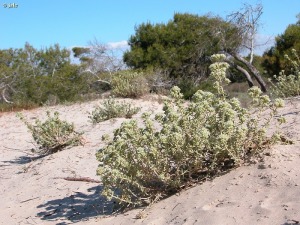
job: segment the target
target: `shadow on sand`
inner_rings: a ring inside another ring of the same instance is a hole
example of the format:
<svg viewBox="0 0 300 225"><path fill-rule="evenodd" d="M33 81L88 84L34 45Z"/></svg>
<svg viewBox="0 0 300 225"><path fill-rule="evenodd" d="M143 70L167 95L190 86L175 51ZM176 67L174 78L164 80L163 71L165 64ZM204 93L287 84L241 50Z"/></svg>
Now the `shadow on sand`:
<svg viewBox="0 0 300 225"><path fill-rule="evenodd" d="M287 222L281 225L293 225L300 224L300 221L294 220L289 221L291 222Z"/></svg>
<svg viewBox="0 0 300 225"><path fill-rule="evenodd" d="M47 156L48 155L40 155L36 156L21 156L13 160L5 161L3 161L4 163L19 164L21 165L29 163L34 161L38 159L41 159Z"/></svg>
<svg viewBox="0 0 300 225"><path fill-rule="evenodd" d="M59 219L66 220L73 222L77 222L87 220L92 217L104 215L109 215L113 213L116 205L114 201L107 201L104 197L100 195L101 190L103 186L97 185L87 190L90 194L86 194L79 192L75 192L75 194L59 199L51 200L36 207L44 210L40 212L36 215L43 220L55 221ZM57 224L64 225L68 223L62 222Z"/></svg>

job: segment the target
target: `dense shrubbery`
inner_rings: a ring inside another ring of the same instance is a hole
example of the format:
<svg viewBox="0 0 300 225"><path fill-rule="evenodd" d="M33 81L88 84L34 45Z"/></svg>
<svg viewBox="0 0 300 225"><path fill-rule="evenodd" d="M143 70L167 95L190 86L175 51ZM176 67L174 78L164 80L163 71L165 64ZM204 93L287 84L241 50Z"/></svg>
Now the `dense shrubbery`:
<svg viewBox="0 0 300 225"><path fill-rule="evenodd" d="M279 74L279 76L274 76L276 84L273 84L273 88L272 90L277 96L284 97L296 96L300 95L300 59L295 49L294 50L293 48L292 53L293 54L292 59L287 55L285 55L285 59L289 62L290 67L289 71L292 73L290 75L286 75L284 70Z"/></svg>
<svg viewBox="0 0 300 225"><path fill-rule="evenodd" d="M276 74L278 74L283 70L285 70L286 74L290 74L291 72L289 62L285 59L285 55L292 55L293 53L293 49L296 49L297 52L300 52L300 17L298 17L298 21L294 24L292 24L288 25L284 32L280 35L278 35L275 39L275 45L263 54L263 64L262 64L267 73L272 76Z"/></svg>
<svg viewBox="0 0 300 225"><path fill-rule="evenodd" d="M52 117L49 111L47 111L47 120L41 122L38 118L35 122L35 124L31 124L25 119L23 115L19 113L17 115L25 124L31 133L34 139L39 146L39 150L37 150L37 153L42 154L49 154L54 153L61 150L66 147L72 145L77 145L81 144L81 139L82 133L76 132L73 124L71 124L66 121L60 120L58 112L54 112L54 114Z"/></svg>
<svg viewBox="0 0 300 225"><path fill-rule="evenodd" d="M94 78L89 74L81 74L81 65L71 64L70 51L57 45L51 46L48 48L37 50L27 43L26 43L24 48L16 49L10 49L0 50L0 109L13 108L32 106L39 106L45 104L55 104L67 101L77 101L81 96L94 90L90 86L90 85Z"/></svg>
<svg viewBox="0 0 300 225"><path fill-rule="evenodd" d="M228 99L221 84L229 81L226 77L227 63L222 62L224 55L217 55L211 58L216 62L210 66L212 76L215 80L214 87L216 94L199 90L193 97L191 102L186 106L179 88L175 86L171 92L172 98L164 102L163 114L157 114L153 120L148 113L143 114L143 126L139 127L136 120L124 122L119 129L115 130L113 140L107 140L108 144L97 153L97 158L100 162L97 172L101 177L104 187L102 194L109 199L113 198L122 204L134 206L146 204L169 195L208 175L212 175L229 167L237 165L250 155L265 147L266 141L270 140L266 135L266 129L271 119L274 115L278 107L282 106L283 102L279 99L272 103L268 96L262 94L258 87L250 89L249 93L253 100L256 111L249 111L241 107L239 102L236 98ZM261 114L266 109L271 109L269 116L264 121Z"/></svg>
<svg viewBox="0 0 300 225"><path fill-rule="evenodd" d="M121 71L116 73L112 76L111 85L113 95L117 97L124 97L137 98L147 93L149 93L150 89L146 78L144 74L145 73L134 71L129 70L125 71Z"/></svg>
<svg viewBox="0 0 300 225"><path fill-rule="evenodd" d="M178 81L177 86L180 88L181 92L183 95L184 99L191 99L194 94L199 90L205 91L214 92L213 85L213 83L209 78L201 81L198 83L193 81L192 79L183 78L179 80Z"/></svg>
<svg viewBox="0 0 300 225"><path fill-rule="evenodd" d="M114 98L110 97L110 98L104 101L102 105L95 108L91 113L89 117L93 123L98 123L112 118L123 117L128 118L132 118L132 116L140 111L140 108L136 107L131 107L133 106L129 103L124 103L126 102L121 103L115 100Z"/></svg>

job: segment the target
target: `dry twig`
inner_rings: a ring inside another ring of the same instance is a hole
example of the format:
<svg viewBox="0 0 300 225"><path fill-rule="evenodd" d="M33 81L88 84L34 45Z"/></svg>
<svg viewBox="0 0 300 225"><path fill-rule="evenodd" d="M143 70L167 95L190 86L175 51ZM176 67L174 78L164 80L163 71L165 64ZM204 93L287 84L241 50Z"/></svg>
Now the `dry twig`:
<svg viewBox="0 0 300 225"><path fill-rule="evenodd" d="M97 183L102 183L98 180L97 180L87 177L56 177L53 179L63 179L69 181L80 181L84 182Z"/></svg>

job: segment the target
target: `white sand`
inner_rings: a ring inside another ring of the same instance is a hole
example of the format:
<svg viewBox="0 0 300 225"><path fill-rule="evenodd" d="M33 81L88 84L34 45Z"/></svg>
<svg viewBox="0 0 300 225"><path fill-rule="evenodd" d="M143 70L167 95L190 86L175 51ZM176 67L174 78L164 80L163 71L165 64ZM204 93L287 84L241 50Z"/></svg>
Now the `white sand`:
<svg viewBox="0 0 300 225"><path fill-rule="evenodd" d="M27 111L22 113L33 122L35 118L45 118L45 110L57 111L61 114L61 118L74 123L77 131L84 131L85 145L70 148L60 152L38 159L29 150L35 147L33 140L25 125L12 113L0 113L0 224L6 225L25 224L91 224L149 224L153 225L166 224L244 224L284 225L300 223L300 100L295 100L292 104L288 103L281 113L286 115L288 122L281 128L287 136L296 142L292 145L276 145L269 150L270 155L264 156L264 160L250 166L243 166L213 180L186 190L179 194L168 198L156 204L142 212L140 208L115 216L102 216L111 209L112 205L100 196L101 185L96 183L63 180L58 177L87 177L97 180L101 179L95 174L98 163L95 157L96 151L102 147L101 136L105 133L111 134L125 119L117 119L103 122L93 126L89 121L87 112L91 112L94 106L102 100L68 106L58 106ZM161 106L157 102L137 100L133 104L143 107L143 111L160 110ZM142 220L135 218L138 214L143 216ZM134 117L139 117L140 113Z"/></svg>

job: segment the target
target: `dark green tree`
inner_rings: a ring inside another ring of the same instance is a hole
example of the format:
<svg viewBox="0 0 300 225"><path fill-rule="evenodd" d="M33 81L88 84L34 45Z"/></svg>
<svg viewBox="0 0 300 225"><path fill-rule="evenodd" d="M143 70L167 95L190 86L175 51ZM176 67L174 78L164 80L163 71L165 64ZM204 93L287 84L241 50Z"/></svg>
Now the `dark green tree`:
<svg viewBox="0 0 300 225"><path fill-rule="evenodd" d="M253 7L246 4L242 10L230 15L228 21L215 16L201 16L189 14L182 14L176 13L173 18L166 24L162 23L158 24L144 23L136 27L135 34L131 36L129 40L130 50L124 53L123 59L128 66L136 69L139 68L145 69L150 67L161 68L168 71L170 76L183 78L184 83L193 80L199 83L204 78L209 74L208 69L209 59L211 55L219 52L226 53L228 57L227 61L235 68L234 72L242 73L247 80L250 86L253 86L252 76L254 76L260 85L262 91L266 92L266 85L261 77L260 73L253 64L254 52L255 45L254 38L259 25L259 19L262 13L262 6ZM248 60L239 54L245 49L249 50L250 59Z"/></svg>
<svg viewBox="0 0 300 225"><path fill-rule="evenodd" d="M279 35L275 38L275 46L272 47L263 54L263 65L266 71L270 76L277 75L283 70L286 70L287 74L291 71L288 71L290 67L290 65L286 64L289 62L283 58L286 55L292 56L292 49L294 49L298 52L300 52L300 20L299 13L298 17L298 21L294 24L290 24L286 29L283 34Z"/></svg>
<svg viewBox="0 0 300 225"><path fill-rule="evenodd" d="M168 70L170 75L176 77L183 77L204 78L208 73L209 56L219 51L229 48L236 48L240 44L238 40L233 41L231 37L237 30L231 25L218 17L206 16L201 16L189 14L182 14L176 13L173 18L166 24L162 23L158 24L144 23L135 28L135 34L130 37L129 44L131 49L124 54L123 59L128 66L135 68L146 68L153 67ZM230 44L224 45L222 41L227 39L232 41ZM221 32L225 30L227 32Z"/></svg>
<svg viewBox="0 0 300 225"><path fill-rule="evenodd" d="M70 51L64 48L62 48L57 44L53 45L55 46L50 46L49 48L41 49L38 53L39 61L39 65L43 75L52 76L53 76L62 68L66 65L70 65Z"/></svg>
<svg viewBox="0 0 300 225"><path fill-rule="evenodd" d="M88 90L88 86L85 76L80 74L80 65L71 64L70 54L71 52L65 48L62 48L57 44L44 49L38 50L26 43L24 47L25 48L0 50L0 103L20 105L26 105L30 104L37 105L43 104L51 99L56 99L55 103L62 101L68 101L75 100L78 96L87 92Z"/></svg>

